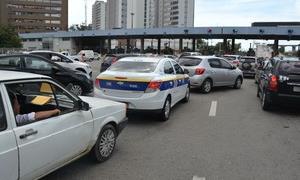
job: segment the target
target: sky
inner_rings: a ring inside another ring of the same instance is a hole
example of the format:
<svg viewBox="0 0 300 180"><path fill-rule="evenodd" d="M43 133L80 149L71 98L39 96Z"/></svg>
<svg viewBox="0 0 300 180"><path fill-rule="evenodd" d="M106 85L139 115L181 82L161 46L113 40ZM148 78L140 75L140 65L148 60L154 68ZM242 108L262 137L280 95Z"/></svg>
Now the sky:
<svg viewBox="0 0 300 180"><path fill-rule="evenodd" d="M251 22L262 21L300 21L300 0L195 0L195 16L194 21L195 27L224 26L251 26ZM69 25L83 23L85 19L84 10L84 0L69 0ZM91 23L92 10L92 4L97 0L87 0L88 4L88 23ZM255 43L249 40L250 41L237 41L237 43L241 42L243 49L247 49L250 47L250 43ZM292 42L282 42L279 44L299 44L300 42L296 41ZM256 42L273 43L270 41L258 41ZM215 43L218 41L214 41Z"/></svg>
<svg viewBox="0 0 300 180"><path fill-rule="evenodd" d="M194 21L196 27L203 26L250 26L252 22L259 21L300 21L300 0L195 0L195 23ZM84 22L84 0L69 0L69 25L75 24L79 24ZM87 0L88 4L88 22L91 23L92 5L96 0Z"/></svg>

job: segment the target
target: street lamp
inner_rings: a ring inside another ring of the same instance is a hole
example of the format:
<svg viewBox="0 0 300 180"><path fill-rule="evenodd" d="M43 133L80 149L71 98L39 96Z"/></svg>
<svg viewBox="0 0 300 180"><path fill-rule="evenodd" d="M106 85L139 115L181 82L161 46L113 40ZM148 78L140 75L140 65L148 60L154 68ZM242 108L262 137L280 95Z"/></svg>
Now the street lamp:
<svg viewBox="0 0 300 180"><path fill-rule="evenodd" d="M131 14L131 27L133 30L133 18L135 14L133 12L129 13Z"/></svg>

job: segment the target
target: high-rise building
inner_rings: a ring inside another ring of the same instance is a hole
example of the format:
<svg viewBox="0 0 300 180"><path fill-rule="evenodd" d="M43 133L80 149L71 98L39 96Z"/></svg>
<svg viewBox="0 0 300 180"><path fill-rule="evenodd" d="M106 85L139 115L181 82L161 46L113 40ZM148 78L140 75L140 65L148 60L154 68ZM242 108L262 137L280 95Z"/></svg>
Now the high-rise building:
<svg viewBox="0 0 300 180"><path fill-rule="evenodd" d="M0 24L10 25L15 27L17 32L21 33L36 32L58 31L61 30L68 30L68 0L34 0L36 1L30 0L0 0Z"/></svg>
<svg viewBox="0 0 300 180"><path fill-rule="evenodd" d="M127 24L127 29L134 28L144 28L145 18L145 9L146 5L145 1L147 0L127 0L127 8L126 6L127 12L126 18Z"/></svg>
<svg viewBox="0 0 300 180"><path fill-rule="evenodd" d="M127 0L107 0L106 19L106 29L120 28L124 28L127 27L126 15L127 13Z"/></svg>
<svg viewBox="0 0 300 180"><path fill-rule="evenodd" d="M144 27L147 28L154 28L158 27L158 22L159 14L158 16L159 8L159 0L145 0L145 5L144 10L145 8L144 21Z"/></svg>
<svg viewBox="0 0 300 180"><path fill-rule="evenodd" d="M92 28L95 30L104 30L106 25L105 18L106 20L106 2L102 1L97 1L93 4L92 9Z"/></svg>
<svg viewBox="0 0 300 180"><path fill-rule="evenodd" d="M194 0L159 0L158 7L158 27L193 27L194 25Z"/></svg>

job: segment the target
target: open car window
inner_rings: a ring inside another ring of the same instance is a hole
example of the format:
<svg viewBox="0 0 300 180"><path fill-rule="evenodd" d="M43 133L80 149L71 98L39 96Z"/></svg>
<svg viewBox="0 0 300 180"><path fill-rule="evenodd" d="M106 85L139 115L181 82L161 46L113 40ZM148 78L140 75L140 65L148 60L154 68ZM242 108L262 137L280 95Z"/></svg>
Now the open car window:
<svg viewBox="0 0 300 180"><path fill-rule="evenodd" d="M59 109L61 112L61 114L64 114L75 111L75 100L69 94L59 87L55 85L48 82L28 82L24 83L8 84L6 86L8 92L14 94L17 98L17 100L20 106L20 115L24 114L28 114L34 112L47 111L55 109ZM11 100L11 105L13 105L12 98ZM19 126L24 124L16 124Z"/></svg>

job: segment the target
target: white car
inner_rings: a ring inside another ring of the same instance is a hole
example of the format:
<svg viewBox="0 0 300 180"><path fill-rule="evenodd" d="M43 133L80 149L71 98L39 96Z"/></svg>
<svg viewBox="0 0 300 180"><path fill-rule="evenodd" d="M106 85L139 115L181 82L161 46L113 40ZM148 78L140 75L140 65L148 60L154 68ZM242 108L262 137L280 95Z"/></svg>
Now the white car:
<svg viewBox="0 0 300 180"><path fill-rule="evenodd" d="M27 73L8 71L0 71L0 158L0 169L1 179L6 180L25 180L38 179L90 152L97 162L102 162L110 158L115 147L117 137L126 125L127 121L125 104L97 98L87 97L78 97L69 92L50 78L45 76ZM57 107L61 112L52 117L36 120L18 121L18 116L30 116L31 112L40 113ZM15 106L17 101L20 106ZM17 107L21 107L17 111Z"/></svg>
<svg viewBox="0 0 300 180"><path fill-rule="evenodd" d="M87 64L82 62L76 61L66 56L61 53L50 51L43 51L39 50L41 51L32 51L28 53L41 56L58 64L66 68L68 68L74 70L80 71L86 74L90 77L92 77L92 70L91 66Z"/></svg>
<svg viewBox="0 0 300 180"><path fill-rule="evenodd" d="M94 93L99 97L126 103L129 110L145 110L158 111L162 120L164 121L169 119L171 107L181 100L187 102L189 99L190 94L189 85L189 77L181 66L175 61L171 59L162 57L128 57L121 59L115 63L106 71L100 74L96 79L96 88L100 88Z"/></svg>
<svg viewBox="0 0 300 180"><path fill-rule="evenodd" d="M90 50L81 50L77 55L73 56L70 57L76 61L81 61L85 62L88 61L92 61L96 58L95 57L94 51Z"/></svg>

